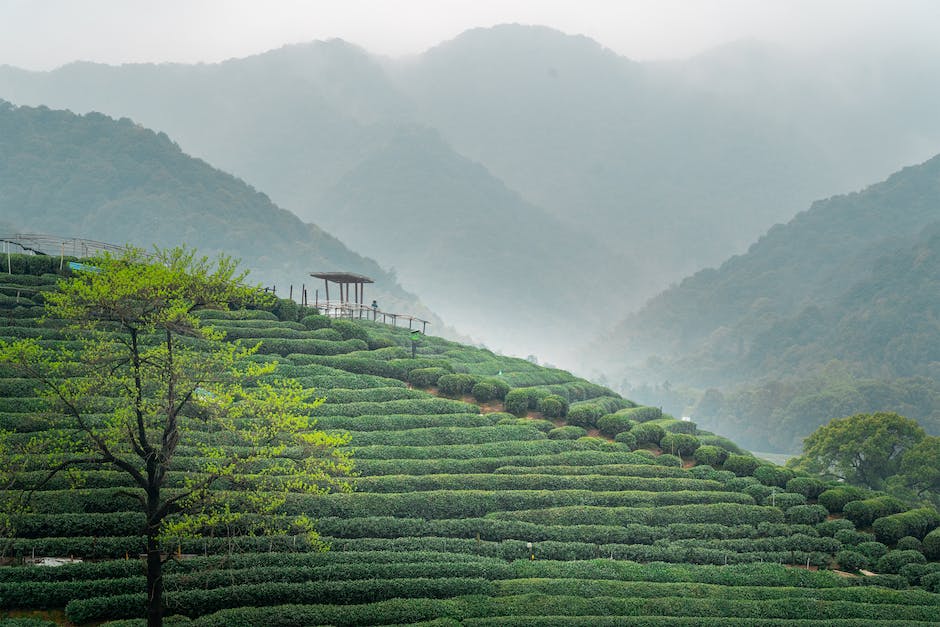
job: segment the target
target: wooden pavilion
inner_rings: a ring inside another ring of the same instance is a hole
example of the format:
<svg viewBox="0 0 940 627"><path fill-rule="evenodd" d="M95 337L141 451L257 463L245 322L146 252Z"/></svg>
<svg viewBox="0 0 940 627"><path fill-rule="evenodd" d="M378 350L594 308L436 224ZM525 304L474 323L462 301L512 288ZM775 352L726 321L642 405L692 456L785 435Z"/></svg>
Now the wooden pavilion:
<svg viewBox="0 0 940 627"><path fill-rule="evenodd" d="M330 303L329 284L334 283L338 285L339 293L339 303L341 307L358 305L361 308L364 304L364 285L367 283L374 283L373 279L363 275L349 272L314 272L310 275L315 278L323 279L325 284L326 303ZM354 292L351 299L349 292L350 286L353 286Z"/></svg>

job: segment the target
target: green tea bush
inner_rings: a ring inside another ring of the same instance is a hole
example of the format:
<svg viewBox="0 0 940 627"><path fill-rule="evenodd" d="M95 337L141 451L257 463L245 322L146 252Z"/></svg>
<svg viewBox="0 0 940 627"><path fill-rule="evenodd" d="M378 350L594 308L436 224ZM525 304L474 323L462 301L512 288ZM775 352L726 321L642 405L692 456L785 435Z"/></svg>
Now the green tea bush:
<svg viewBox="0 0 940 627"><path fill-rule="evenodd" d="M782 488L786 486L787 482L794 478L794 474L791 470L777 466L768 464L760 466L753 471L753 476L765 485L778 487Z"/></svg>
<svg viewBox="0 0 940 627"><path fill-rule="evenodd" d="M550 394L538 400L538 411L542 413L546 418L562 418L566 416L569 408L568 401L563 397L557 394Z"/></svg>
<svg viewBox="0 0 940 627"><path fill-rule="evenodd" d="M815 499L826 490L826 484L819 479L812 477L797 476L790 479L786 482L785 488L787 492L799 493L808 499Z"/></svg>
<svg viewBox="0 0 940 627"><path fill-rule="evenodd" d="M693 459L699 464L705 464L716 468L722 465L727 458L728 454L726 450L716 446L710 445L702 445L693 452Z"/></svg>
<svg viewBox="0 0 940 627"><path fill-rule="evenodd" d="M437 385L441 394L453 397L457 397L469 394L479 379L478 377L468 374L444 374L438 380Z"/></svg>
<svg viewBox="0 0 940 627"><path fill-rule="evenodd" d="M526 415L529 410L536 408L539 401L539 396L535 388L517 388L509 391L506 395L504 401L504 406L507 412L520 416Z"/></svg>
<svg viewBox="0 0 940 627"><path fill-rule="evenodd" d="M639 407L629 408L618 411L617 413L626 417L638 423L642 423L662 418L663 414L661 409L657 407L652 407L643 406Z"/></svg>
<svg viewBox="0 0 940 627"><path fill-rule="evenodd" d="M303 317L300 321L307 329L312 330L327 328L331 326L330 318L326 316L317 314L312 314Z"/></svg>
<svg viewBox="0 0 940 627"><path fill-rule="evenodd" d="M659 444L663 451L675 455L687 457L693 454L700 446L700 442L695 436L684 433L667 433L660 439Z"/></svg>
<svg viewBox="0 0 940 627"><path fill-rule="evenodd" d="M277 298L271 310L277 317L280 321L297 321L299 313L303 308L294 301L290 299Z"/></svg>
<svg viewBox="0 0 940 627"><path fill-rule="evenodd" d="M738 476L752 476L754 472L762 463L755 457L744 455L730 454L723 464L723 469L733 472Z"/></svg>
<svg viewBox="0 0 940 627"><path fill-rule="evenodd" d="M668 453L664 453L656 458L656 463L659 465L678 468L682 466L682 462L681 458L675 455Z"/></svg>
<svg viewBox="0 0 940 627"><path fill-rule="evenodd" d="M850 550L842 550L836 553L835 558L841 568L848 571L857 571L860 569L866 569L870 566L868 558L864 555L856 551Z"/></svg>
<svg viewBox="0 0 940 627"><path fill-rule="evenodd" d="M873 522L872 527L878 541L888 544L893 544L905 536L912 536L916 539L924 538L929 532L940 526L940 512L930 507L916 509L879 518Z"/></svg>
<svg viewBox="0 0 940 627"><path fill-rule="evenodd" d="M786 509L786 519L788 523L795 524L814 525L825 520L829 513L823 506L817 504L815 505L798 505L790 507Z"/></svg>
<svg viewBox="0 0 940 627"><path fill-rule="evenodd" d="M920 584L924 589L932 593L940 593L940 571L921 576Z"/></svg>
<svg viewBox="0 0 940 627"><path fill-rule="evenodd" d="M606 414L597 420L597 427L601 433L613 437L623 432L628 431L638 423L622 415L616 414Z"/></svg>
<svg viewBox="0 0 940 627"><path fill-rule="evenodd" d="M825 490L817 497L819 503L828 509L831 513L842 513L844 508L848 503L866 498L872 493L867 489L851 486L840 486Z"/></svg>
<svg viewBox="0 0 940 627"><path fill-rule="evenodd" d="M819 534L824 536L833 537L840 531L845 530L854 531L855 529L854 523L848 520L841 518L837 518L825 521L816 525L815 528Z"/></svg>
<svg viewBox="0 0 940 627"><path fill-rule="evenodd" d="M896 546L896 550L914 550L920 552L924 552L923 543L917 538L913 536L904 536L897 541Z"/></svg>
<svg viewBox="0 0 940 627"><path fill-rule="evenodd" d="M637 441L635 435L629 431L622 431L615 436L615 442L623 444L632 450L637 447Z"/></svg>
<svg viewBox="0 0 940 627"><path fill-rule="evenodd" d="M893 497L881 496L873 498L849 502L843 508L844 517L855 523L856 527L869 527L876 519L905 511L907 508L903 502Z"/></svg>
<svg viewBox="0 0 940 627"><path fill-rule="evenodd" d="M874 562L887 554L888 550L887 546L879 542L863 542L856 545L856 550L866 556L870 561Z"/></svg>
<svg viewBox="0 0 940 627"><path fill-rule="evenodd" d="M853 529L840 529L832 536L845 546L856 546L864 542L874 541L875 539L874 535L862 532L859 532Z"/></svg>
<svg viewBox="0 0 940 627"><path fill-rule="evenodd" d="M344 340L356 339L366 343L366 349L369 336L363 325L349 320L339 319L333 319L330 324L331 328L339 332Z"/></svg>
<svg viewBox="0 0 940 627"><path fill-rule="evenodd" d="M693 422L684 420L675 420L677 421L670 422L664 425L664 427L667 432L687 434L692 435L696 435L698 432L697 424Z"/></svg>
<svg viewBox="0 0 940 627"><path fill-rule="evenodd" d="M593 428L597 426L597 421L604 413L603 409L598 405L593 404L593 402L585 402L581 404L571 406L568 411L566 420L571 425L587 428Z"/></svg>
<svg viewBox="0 0 940 627"><path fill-rule="evenodd" d="M657 424L649 423L641 423L631 429L630 433L634 434L637 444L658 444L661 439L665 436L665 432L662 427Z"/></svg>
<svg viewBox="0 0 940 627"><path fill-rule="evenodd" d="M806 505L806 498L799 494L776 491L776 488L771 488L772 491L770 495L763 498L761 502L764 505L774 506L786 510L792 507Z"/></svg>
<svg viewBox="0 0 940 627"><path fill-rule="evenodd" d="M767 504L771 503L770 502L769 498L771 494L775 492L775 489L759 483L748 485L740 490L746 494L747 494L754 498L756 502Z"/></svg>
<svg viewBox="0 0 940 627"><path fill-rule="evenodd" d="M903 566L911 563L922 564L926 562L924 555L918 551L910 550L895 550L890 551L879 559L875 565L877 571L882 573L897 574Z"/></svg>
<svg viewBox="0 0 940 627"><path fill-rule="evenodd" d="M926 556L932 560L936 560L940 559L940 529L935 529L927 534L923 539L923 549Z"/></svg>
<svg viewBox="0 0 940 627"><path fill-rule="evenodd" d="M503 400L510 389L508 385L504 381L494 378L488 378L476 383L471 390L472 397L479 402L488 402L494 400Z"/></svg>
<svg viewBox="0 0 940 627"><path fill-rule="evenodd" d="M429 388L435 386L440 378L449 372L443 368L437 367L429 367L425 368L416 368L408 372L408 381L415 386L421 388Z"/></svg>
<svg viewBox="0 0 940 627"><path fill-rule="evenodd" d="M548 438L559 440L575 440L586 435L587 432L584 428L572 425L554 428L548 432Z"/></svg>
<svg viewBox="0 0 940 627"><path fill-rule="evenodd" d="M338 342L324 340L312 339L267 338L262 340L258 352L262 354L278 354L284 356L295 354L324 355L324 356L337 355L368 349L364 341L355 339Z"/></svg>

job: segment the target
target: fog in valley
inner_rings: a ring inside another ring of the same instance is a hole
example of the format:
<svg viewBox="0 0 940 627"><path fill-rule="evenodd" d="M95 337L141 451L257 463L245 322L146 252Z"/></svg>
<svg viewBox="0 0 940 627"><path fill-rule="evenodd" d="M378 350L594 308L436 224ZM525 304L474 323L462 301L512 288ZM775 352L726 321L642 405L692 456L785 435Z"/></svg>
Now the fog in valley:
<svg viewBox="0 0 940 627"><path fill-rule="evenodd" d="M48 171L71 171L49 149L78 137L50 116L34 118L41 142L12 120L0 146L20 170L0 174L0 228L142 244L178 242L235 253L264 284L311 285L310 270L351 270L377 279L366 298L433 320L430 331L578 372L641 402L735 436L745 447L789 453L799 449L799 439L833 416L884 409L909 414L934 433L940 432L940 160L940 39L940 4L928 1L837 1L585 2L556 7L539 2L162 2L35 2L0 0L0 101L26 106L129 119L113 134L98 117L81 141L111 139L146 163L159 163L159 175L106 163L70 173L68 190L40 195L25 185L24 165L44 154Z"/></svg>

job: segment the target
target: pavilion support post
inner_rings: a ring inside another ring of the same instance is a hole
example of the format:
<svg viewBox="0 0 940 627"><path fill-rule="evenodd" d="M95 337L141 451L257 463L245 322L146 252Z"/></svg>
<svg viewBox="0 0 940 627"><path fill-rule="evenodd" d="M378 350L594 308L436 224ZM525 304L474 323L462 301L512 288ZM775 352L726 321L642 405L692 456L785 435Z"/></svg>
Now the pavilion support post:
<svg viewBox="0 0 940 627"><path fill-rule="evenodd" d="M325 284L325 292L327 304L329 301L329 284L328 280L324 280Z"/></svg>
<svg viewBox="0 0 940 627"><path fill-rule="evenodd" d="M422 321L422 333L425 334L426 334L426 329L427 321Z"/></svg>

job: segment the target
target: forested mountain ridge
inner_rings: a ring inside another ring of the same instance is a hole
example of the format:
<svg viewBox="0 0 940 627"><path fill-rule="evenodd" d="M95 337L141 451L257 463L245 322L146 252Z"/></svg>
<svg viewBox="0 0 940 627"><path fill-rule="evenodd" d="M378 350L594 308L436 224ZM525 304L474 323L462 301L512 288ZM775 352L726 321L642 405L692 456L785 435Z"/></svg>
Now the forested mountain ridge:
<svg viewBox="0 0 940 627"><path fill-rule="evenodd" d="M47 73L0 68L0 96L20 104L40 104L127 117L171 136L186 151L240 177L304 219L321 225L363 198L377 198L387 185L361 176L364 165L382 158L403 128L426 127L437 132L450 151L468 159L453 186L433 189L442 209L460 206L467 213L485 212L503 202L497 185L486 187L496 195L478 194L471 208L455 193L474 184L478 165L528 205L543 210L529 213L528 235L557 230L557 221L571 230L563 253L588 270L567 290L544 291L544 271L526 274L531 290L512 290L491 314L528 308L530 300L568 302L576 289L591 305L567 310L573 325L594 328L599 313L606 322L635 309L665 285L742 249L772 223L785 220L813 199L855 186L924 156L924 147L940 141L940 124L930 112L940 105L940 91L904 68L905 55L879 65L870 59L803 59L791 52L756 44L730 46L685 61L637 63L624 58L589 39L535 26L507 25L471 31L411 59L381 59L341 40L298 45L213 65L147 64L114 67L78 62ZM439 294L425 294L469 311L490 298L491 280L462 283L457 301L438 280ZM418 221L404 216L389 225L388 238L408 242ZM524 334L533 326L517 313L501 317L494 327ZM496 347L517 352L535 350L555 360L554 348L521 341ZM569 353L582 349L580 335L546 333ZM535 268L552 268L555 257L522 247ZM493 230L481 221L465 235L485 242ZM839 63L855 68L838 84L827 79ZM399 267L405 285L424 284L428 275L410 276ZM367 218L381 223L385 208L372 203ZM470 266L478 260L465 256L436 262ZM446 240L451 234L428 228L428 241ZM919 75L930 75L930 60L918 60ZM355 239L347 243L359 252L373 254ZM429 144L423 162L432 163L435 149Z"/></svg>
<svg viewBox="0 0 940 627"><path fill-rule="evenodd" d="M707 424L730 430L729 421L750 433L743 441L755 448L766 446L794 451L800 437L832 417L873 410L904 411L917 417L929 431L940 432L939 338L940 300L940 155L920 165L909 167L862 191L820 201L787 224L775 226L745 254L730 259L718 269L703 270L660 295L616 327L597 347L612 363L629 364L625 376L630 380L643 368L652 381L669 379L673 385L722 388L701 399L694 411Z"/></svg>
<svg viewBox="0 0 940 627"><path fill-rule="evenodd" d="M459 155L432 129L415 126L400 129L384 147L369 156L326 193L322 203L323 227L395 269L407 288L421 294L429 306L455 327L475 337L484 337L500 346L510 344L537 347L567 331L572 318L597 324L601 319L599 309L577 309L584 296L571 286L581 285L585 267L600 269L616 256L591 237L577 232L528 202L489 173L486 168ZM539 324L518 324L530 316L536 316ZM404 233L396 238L388 236L403 229Z"/></svg>
<svg viewBox="0 0 940 627"><path fill-rule="evenodd" d="M306 282L312 301L316 287L309 271L340 269L363 273L377 280L369 295L380 299L385 309L432 315L416 297L404 291L393 276L371 260L359 256L326 231L273 204L268 197L239 180L185 154L168 136L143 128L127 119L115 120L96 112L82 116L44 108L17 107L0 101L0 214L20 229L144 246L186 243L206 254L225 252L239 258L252 268L252 280L279 286L279 295L292 283L297 298L301 284Z"/></svg>

